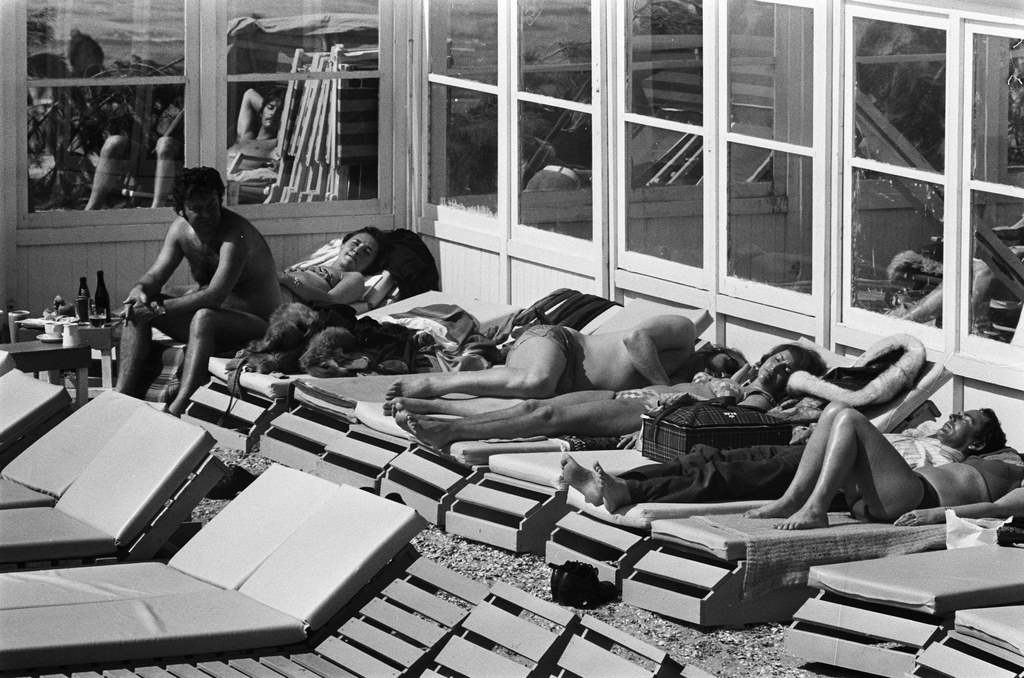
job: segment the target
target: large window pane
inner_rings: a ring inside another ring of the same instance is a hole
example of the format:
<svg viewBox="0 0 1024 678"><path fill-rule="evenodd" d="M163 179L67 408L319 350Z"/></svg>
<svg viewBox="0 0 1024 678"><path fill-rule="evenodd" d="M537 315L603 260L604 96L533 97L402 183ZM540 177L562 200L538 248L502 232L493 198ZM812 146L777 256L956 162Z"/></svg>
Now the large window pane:
<svg viewBox="0 0 1024 678"><path fill-rule="evenodd" d="M429 201L434 204L459 207L494 215L497 209L497 97L467 89L432 85L430 93L430 147Z"/></svg>
<svg viewBox="0 0 1024 678"><path fill-rule="evenodd" d="M30 2L27 12L28 79L75 77L88 78L123 77L127 75L172 75L181 73L184 56L183 0L127 0L119 2L91 2L79 0L62 0L51 4Z"/></svg>
<svg viewBox="0 0 1024 678"><path fill-rule="evenodd" d="M728 63L730 122L731 131L807 146L812 143L813 81L813 11L808 8L789 7L752 0L731 0L729 7L729 59Z"/></svg>
<svg viewBox="0 0 1024 678"><path fill-rule="evenodd" d="M29 211L98 209L119 207L160 206L168 204L170 185L182 160L184 132L183 6L181 2L151 3L140 0L120 4L67 2L52 6L31 6L27 11L28 77L27 151ZM82 86L46 82L58 78L80 79ZM160 77L159 84L146 83Z"/></svg>
<svg viewBox="0 0 1024 678"><path fill-rule="evenodd" d="M1024 48L1019 40L1011 40L1004 37L976 36L974 42L974 79L973 150L972 177L986 181L1024 186Z"/></svg>
<svg viewBox="0 0 1024 678"><path fill-rule="evenodd" d="M644 125L630 124L627 128L628 175L629 189L627 197L626 249L699 268L703 260L703 139L697 135L668 131Z"/></svg>
<svg viewBox="0 0 1024 678"><path fill-rule="evenodd" d="M578 102L591 102L591 0L522 0L519 4L520 36L520 90Z"/></svg>
<svg viewBox="0 0 1024 678"><path fill-rule="evenodd" d="M631 112L699 125L703 122L703 2L696 0L692 2L650 2L634 3L629 41L629 70L632 93L628 106Z"/></svg>
<svg viewBox="0 0 1024 678"><path fill-rule="evenodd" d="M279 3L257 0L234 0L229 4L227 118L228 136L228 204L323 201L371 199L377 196L379 104L379 50L377 3L360 0L309 1L289 4L284 14ZM254 77L264 73L288 73L294 77L276 82ZM237 74L252 74L247 81Z"/></svg>
<svg viewBox="0 0 1024 678"><path fill-rule="evenodd" d="M283 3L279 0L231 0L228 4L228 74L292 72L297 49L307 53L338 51L339 70L377 70L379 61L378 0L303 0Z"/></svg>
<svg viewBox="0 0 1024 678"><path fill-rule="evenodd" d="M1019 343L1024 340L1024 331L1017 335L1024 298L1024 265L1020 262L1024 254L1024 201L996 194L976 191L972 193L972 226L975 238L969 310L970 332L999 341Z"/></svg>
<svg viewBox="0 0 1024 678"><path fill-rule="evenodd" d="M519 107L520 211L520 223L578 238L592 239L593 217L591 123L591 115L554 107L523 103Z"/></svg>
<svg viewBox="0 0 1024 678"><path fill-rule="evenodd" d="M498 47L497 40L497 0L439 0L430 2L429 13L429 43L430 47L429 72L493 84L497 82Z"/></svg>
<svg viewBox="0 0 1024 678"><path fill-rule="evenodd" d="M729 145L728 221L728 275L803 292L810 292L812 279L812 161L807 157L738 144Z"/></svg>
<svg viewBox="0 0 1024 678"><path fill-rule="evenodd" d="M943 30L858 18L854 23L856 48L855 71L855 118L854 143L856 156L906 167L941 172L944 168L946 37Z"/></svg>
<svg viewBox="0 0 1024 678"><path fill-rule="evenodd" d="M943 232L943 197L941 188L933 184L862 170L855 170L853 180L852 223L852 257L853 265L852 306L924 323L940 325L942 318L941 300Z"/></svg>

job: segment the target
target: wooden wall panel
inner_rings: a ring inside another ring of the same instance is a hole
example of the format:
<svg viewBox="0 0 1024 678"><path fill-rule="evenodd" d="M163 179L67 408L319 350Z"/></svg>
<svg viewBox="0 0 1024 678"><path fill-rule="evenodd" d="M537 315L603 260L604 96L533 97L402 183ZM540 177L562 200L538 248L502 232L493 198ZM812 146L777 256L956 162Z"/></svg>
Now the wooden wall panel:
<svg viewBox="0 0 1024 678"><path fill-rule="evenodd" d="M511 282L512 296L511 303L515 305L528 306L557 288L570 288L586 293L601 294L594 279L587 277L513 258L510 262L511 268Z"/></svg>
<svg viewBox="0 0 1024 678"><path fill-rule="evenodd" d="M495 302L503 301L503 286L499 270L500 261L497 254L447 241L435 241L431 248L435 255L441 274L441 290L460 296Z"/></svg>

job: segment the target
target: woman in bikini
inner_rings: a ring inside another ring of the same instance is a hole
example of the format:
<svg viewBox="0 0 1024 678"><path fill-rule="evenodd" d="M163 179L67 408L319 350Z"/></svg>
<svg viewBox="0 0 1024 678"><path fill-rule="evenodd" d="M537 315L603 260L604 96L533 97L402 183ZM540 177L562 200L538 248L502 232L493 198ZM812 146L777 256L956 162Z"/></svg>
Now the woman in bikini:
<svg viewBox="0 0 1024 678"><path fill-rule="evenodd" d="M381 259L384 236L382 232L373 227L365 227L346 235L336 256L324 262L306 263L290 267L279 275L282 299L286 302L333 304L351 304L362 299L367 272L373 271Z"/></svg>
<svg viewBox="0 0 1024 678"><path fill-rule="evenodd" d="M749 518L783 518L775 527L779 529L807 529L828 526L828 508L837 492L842 491L853 516L867 520L913 525L944 521L944 507L954 508L959 515L970 517L1003 517L1024 511L1024 467L997 460L974 457L941 466L927 466L914 470L863 414L845 405L833 403L823 413L802 456L793 481L782 497L763 507L746 513ZM944 426L945 444L955 446L958 439L968 453L979 454L1006 443L998 420L991 411L973 410L952 418Z"/></svg>

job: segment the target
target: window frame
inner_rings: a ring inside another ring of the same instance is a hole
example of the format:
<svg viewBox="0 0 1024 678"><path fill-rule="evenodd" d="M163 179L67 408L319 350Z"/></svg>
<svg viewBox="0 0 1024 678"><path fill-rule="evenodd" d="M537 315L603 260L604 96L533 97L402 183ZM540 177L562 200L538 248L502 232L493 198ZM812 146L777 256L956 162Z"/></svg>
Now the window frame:
<svg viewBox="0 0 1024 678"><path fill-rule="evenodd" d="M378 12L379 71L359 72L360 77L380 77L377 195L376 199L236 205L230 208L254 222L272 221L265 234L299 234L337 231L336 217L361 216L368 225L390 228L395 224L395 197L405 178L396 176L396 148L402 147L405 136L395 105L395 67L406 60L404 41L396 40L396 26L409 24L404 19L403 4L380 0ZM184 76L118 79L116 84L183 82L185 90L184 105L186 119L194 122L184 127L186 165L210 165L226 171L227 145L227 88L230 81L348 78L343 74L300 76L288 73L227 75L227 4L183 0L184 44ZM28 212L26 110L16 106L15 125L19 133L13 143L18 169L16 208L19 245L73 242L85 236L93 243L161 239L173 214L166 208L137 208ZM7 11L13 13L17 36L16 55L27 55L26 23L29 0L15 0ZM12 58L16 88L28 87L26 58ZM79 83L68 79L33 79L32 86Z"/></svg>

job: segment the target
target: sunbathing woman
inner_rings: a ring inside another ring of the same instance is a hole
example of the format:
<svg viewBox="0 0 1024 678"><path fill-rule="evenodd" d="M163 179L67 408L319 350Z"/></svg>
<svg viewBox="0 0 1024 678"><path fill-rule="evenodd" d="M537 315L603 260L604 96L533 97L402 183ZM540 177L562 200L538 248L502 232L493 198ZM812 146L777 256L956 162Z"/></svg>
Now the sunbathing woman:
<svg viewBox="0 0 1024 678"><path fill-rule="evenodd" d="M365 227L345 235L337 255L325 261L307 261L284 270L279 276L282 298L286 302L334 304L351 304L360 300L364 292L365 273L373 271L380 261L383 253L384 234L375 227Z"/></svg>
<svg viewBox="0 0 1024 678"><path fill-rule="evenodd" d="M901 525L919 524L920 519L936 523L939 512L925 510L954 507L959 514L972 517L1003 517L1024 511L1024 490L1019 489L1024 475L1024 467L997 460L974 457L941 466L924 466L914 471L899 453L863 414L847 406L834 403L827 407L808 443L791 484L781 498L761 508L747 512L749 518L784 518L777 529L807 529L828 526L827 510L837 492L841 489L853 516L879 522L897 521ZM967 441L966 449L978 453L1005 445L1005 438L995 413L973 410L950 419L944 427L947 444Z"/></svg>
<svg viewBox="0 0 1024 678"><path fill-rule="evenodd" d="M770 408L784 392L791 373L800 369L821 375L825 366L817 352L795 344L786 344L774 348L758 363L756 377L741 385L726 379L706 379L699 382L619 391L597 390L574 392L543 400L529 400L509 408L453 420L434 418L398 409L395 419L421 442L436 449L455 441L542 435L581 434L596 436L618 436L634 432L639 428L641 415L688 393L704 399L726 394L736 395L744 405L764 411ZM408 406L407 399L398 406Z"/></svg>

